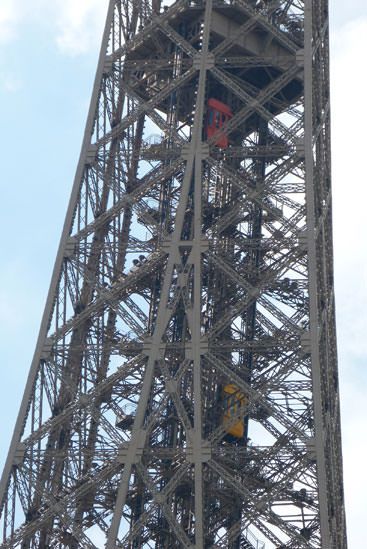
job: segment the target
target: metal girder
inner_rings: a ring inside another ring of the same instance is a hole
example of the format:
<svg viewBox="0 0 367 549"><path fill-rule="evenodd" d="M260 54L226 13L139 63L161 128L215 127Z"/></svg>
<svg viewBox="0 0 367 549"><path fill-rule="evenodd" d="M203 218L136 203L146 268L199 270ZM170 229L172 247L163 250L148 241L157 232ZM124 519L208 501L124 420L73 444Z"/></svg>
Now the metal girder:
<svg viewBox="0 0 367 549"><path fill-rule="evenodd" d="M344 513L333 284L330 166L328 50L328 4L326 0L233 0L179 0L163 10L157 1L111 0L83 145L36 350L0 486L1 548L111 548L347 549ZM210 133L209 99L219 101L230 114Z"/></svg>

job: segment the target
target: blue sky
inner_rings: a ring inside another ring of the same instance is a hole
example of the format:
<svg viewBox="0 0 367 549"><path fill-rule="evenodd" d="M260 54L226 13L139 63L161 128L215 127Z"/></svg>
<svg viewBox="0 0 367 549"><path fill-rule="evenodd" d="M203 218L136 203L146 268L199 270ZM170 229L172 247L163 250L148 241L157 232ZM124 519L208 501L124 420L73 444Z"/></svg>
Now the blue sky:
<svg viewBox="0 0 367 549"><path fill-rule="evenodd" d="M0 470L4 460L32 356L78 157L92 86L103 24L108 2L103 0L0 0L0 136L1 166L0 237L1 241L0 292ZM331 0L332 50L332 102L335 265L345 468L345 486L350 547L366 547L364 525L367 519L365 462L367 450L367 280L366 213L367 183L361 161L367 154L366 137L367 115L363 108L367 86L366 56L367 50L367 6L365 0Z"/></svg>

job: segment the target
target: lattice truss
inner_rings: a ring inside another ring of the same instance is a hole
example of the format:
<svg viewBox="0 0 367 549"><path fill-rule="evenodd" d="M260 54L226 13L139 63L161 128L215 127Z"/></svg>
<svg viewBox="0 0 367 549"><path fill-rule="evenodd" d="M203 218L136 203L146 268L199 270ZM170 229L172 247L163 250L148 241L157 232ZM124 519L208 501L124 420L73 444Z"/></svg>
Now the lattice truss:
<svg viewBox="0 0 367 549"><path fill-rule="evenodd" d="M2 482L1 501L1 547L8 548L261 548L345 547L332 270L329 128L327 0L313 2L313 81L307 110L304 88L306 18L311 22L312 4L305 13L302 0L178 1L166 8L148 2L111 0L84 144L36 352ZM208 137L208 102L211 97L227 105L232 114L214 136ZM223 390L230 384L241 395L228 418ZM232 436L231 429L240 423L244 436ZM311 168L311 186L307 188L307 157ZM220 137L229 143L219 147Z"/></svg>

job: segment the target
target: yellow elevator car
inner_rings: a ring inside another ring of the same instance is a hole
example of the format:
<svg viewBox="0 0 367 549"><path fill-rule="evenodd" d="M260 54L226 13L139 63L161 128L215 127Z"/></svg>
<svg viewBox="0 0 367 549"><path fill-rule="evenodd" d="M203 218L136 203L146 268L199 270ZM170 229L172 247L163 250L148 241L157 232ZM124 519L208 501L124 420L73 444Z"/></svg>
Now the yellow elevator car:
<svg viewBox="0 0 367 549"><path fill-rule="evenodd" d="M235 384L228 384L223 387L223 406L224 410L223 417L223 424L228 434L236 438L243 438L245 430L245 423L243 415L240 411L240 408L244 406L248 401L246 396ZM235 417L239 420L234 422Z"/></svg>

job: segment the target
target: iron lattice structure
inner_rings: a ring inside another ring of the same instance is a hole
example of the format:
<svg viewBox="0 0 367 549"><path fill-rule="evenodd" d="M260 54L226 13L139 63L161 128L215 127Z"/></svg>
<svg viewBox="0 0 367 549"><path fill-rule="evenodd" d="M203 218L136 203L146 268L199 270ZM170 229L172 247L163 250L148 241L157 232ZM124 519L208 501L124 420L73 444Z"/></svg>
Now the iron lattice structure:
<svg viewBox="0 0 367 549"><path fill-rule="evenodd" d="M330 164L327 0L179 0L163 9L156 0L111 0L81 155L32 366L1 483L1 548L258 548L347 548L343 500L333 282ZM217 99L231 111L221 127L209 136L208 100ZM229 385L239 395L231 409L224 395ZM237 425L244 429L241 437L230 434Z"/></svg>

